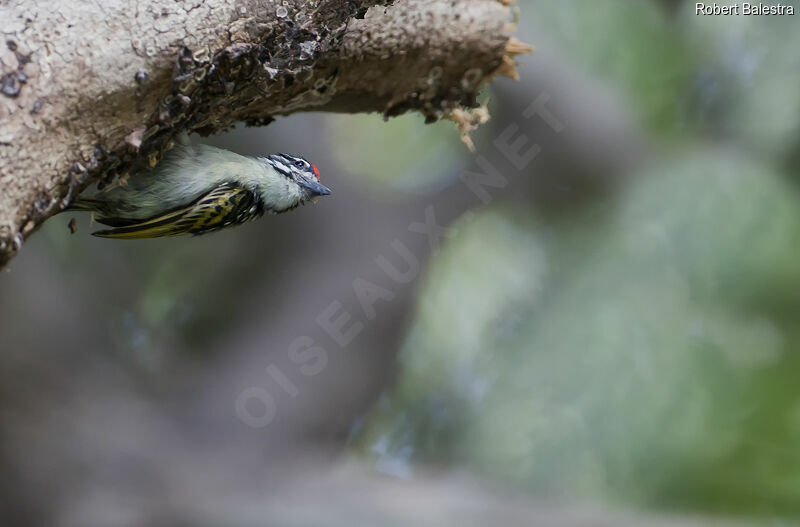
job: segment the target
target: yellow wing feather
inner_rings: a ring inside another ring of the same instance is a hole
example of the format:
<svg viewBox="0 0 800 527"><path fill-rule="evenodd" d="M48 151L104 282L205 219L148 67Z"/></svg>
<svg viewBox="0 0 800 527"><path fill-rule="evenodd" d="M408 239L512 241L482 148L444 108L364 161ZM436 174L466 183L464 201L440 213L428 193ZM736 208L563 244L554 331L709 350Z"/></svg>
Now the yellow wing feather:
<svg viewBox="0 0 800 527"><path fill-rule="evenodd" d="M136 239L151 238L189 234L199 234L219 229L236 222L235 218L244 201L251 198L250 191L238 185L231 183L226 183L213 189L190 205L144 221L122 227L95 232L93 235L106 238L119 239Z"/></svg>

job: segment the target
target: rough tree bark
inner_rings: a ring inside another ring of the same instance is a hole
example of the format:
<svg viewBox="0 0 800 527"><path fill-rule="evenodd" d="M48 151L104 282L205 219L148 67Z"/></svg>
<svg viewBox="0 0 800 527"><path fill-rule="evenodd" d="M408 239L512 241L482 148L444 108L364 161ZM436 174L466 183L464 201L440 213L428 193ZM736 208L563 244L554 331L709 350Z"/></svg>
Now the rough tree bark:
<svg viewBox="0 0 800 527"><path fill-rule="evenodd" d="M90 183L118 178L141 164L154 165L180 132L211 134L225 130L237 122L263 126L277 116L301 111L382 112L388 117L416 109L432 121L444 117L465 119L461 107L475 107L477 90L497 73L514 76L513 56L527 48L510 36L514 28L508 0L167 0L71 0L67 2L36 0L0 0L0 193L0 267L9 262L26 238Z"/></svg>

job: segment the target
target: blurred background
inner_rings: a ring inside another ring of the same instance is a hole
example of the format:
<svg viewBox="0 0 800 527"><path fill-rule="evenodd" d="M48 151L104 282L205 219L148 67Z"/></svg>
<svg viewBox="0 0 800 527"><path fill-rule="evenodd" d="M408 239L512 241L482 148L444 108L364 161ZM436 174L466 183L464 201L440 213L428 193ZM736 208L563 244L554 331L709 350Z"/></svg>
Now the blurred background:
<svg viewBox="0 0 800 527"><path fill-rule="evenodd" d="M474 134L475 154L464 148L452 123L423 124L422 118L309 114L279 120L266 128L238 128L223 136L195 139L249 155L279 152L299 153L316 163L333 195L295 211L207 237L121 242L92 238L88 218L79 217L77 234L69 235L67 214L51 219L0 276L0 513L3 525L119 526L485 525L498 522L509 525L788 525L800 515L800 29L797 16L696 16L693 1L519 1L519 39L537 46L534 54L519 58L520 83L500 78L483 95L493 119Z"/></svg>

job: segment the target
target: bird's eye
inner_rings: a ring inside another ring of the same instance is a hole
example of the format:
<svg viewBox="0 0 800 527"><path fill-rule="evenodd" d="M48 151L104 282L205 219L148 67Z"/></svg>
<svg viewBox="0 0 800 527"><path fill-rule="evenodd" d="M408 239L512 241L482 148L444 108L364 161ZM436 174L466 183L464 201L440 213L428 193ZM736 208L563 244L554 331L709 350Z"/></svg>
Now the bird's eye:
<svg viewBox="0 0 800 527"><path fill-rule="evenodd" d="M300 160L296 161L294 162L296 163L294 163L296 167L300 168L304 167L305 163L304 161Z"/></svg>

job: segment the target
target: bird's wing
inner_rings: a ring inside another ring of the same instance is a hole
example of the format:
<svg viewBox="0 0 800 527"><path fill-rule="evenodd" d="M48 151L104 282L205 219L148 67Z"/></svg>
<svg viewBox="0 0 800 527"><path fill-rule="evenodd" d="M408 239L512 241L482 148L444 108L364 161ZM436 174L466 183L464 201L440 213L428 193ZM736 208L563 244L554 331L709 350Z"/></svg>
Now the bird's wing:
<svg viewBox="0 0 800 527"><path fill-rule="evenodd" d="M256 199L253 192L235 183L223 183L206 193L189 205L152 218L144 221L117 228L93 232L95 236L118 239L131 239L150 238L188 234L201 234L219 229L237 223L241 223L255 217Z"/></svg>

